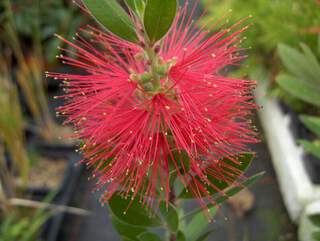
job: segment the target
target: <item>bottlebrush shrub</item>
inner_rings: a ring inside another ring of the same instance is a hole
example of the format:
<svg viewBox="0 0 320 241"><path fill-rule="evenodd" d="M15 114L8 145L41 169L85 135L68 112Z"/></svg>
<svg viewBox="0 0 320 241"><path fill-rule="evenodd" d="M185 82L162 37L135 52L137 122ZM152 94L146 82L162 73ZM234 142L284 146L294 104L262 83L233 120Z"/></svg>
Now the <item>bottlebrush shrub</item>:
<svg viewBox="0 0 320 241"><path fill-rule="evenodd" d="M76 137L84 141L81 147L84 157L83 162L93 170L93 177L97 179L97 188L106 190L100 201L109 203L114 215L121 220L138 226L143 218L134 217L134 221L124 217L132 209L146 206L154 210L164 205L168 212L177 205L177 199L195 198L204 210L222 202L226 197L234 194L257 178L246 179L243 174L250 163L252 158L247 145L257 141L255 129L248 118L256 107L253 101L252 91L256 84L252 81L224 77L220 73L225 67L236 65L245 57L238 52L244 50L238 47L240 41L239 34L247 29L240 22L226 29L220 28L212 33L196 27L197 23L193 19L197 3L188 11L190 6L186 4L176 12L177 4L175 0L144 0L126 1L130 8L129 15L114 1L106 1L84 0L89 12L110 31L102 31L94 27L89 26L82 31L73 42L62 39L74 48L73 57L62 55L58 56L65 64L80 69L83 74L56 73L48 73L48 76L63 80L65 95L61 96L67 103L57 111L66 116L66 123L72 123L76 130ZM149 220L149 226L157 223ZM120 196L126 200L122 205ZM68 54L69 50L61 49ZM212 31L217 27L214 23Z"/></svg>

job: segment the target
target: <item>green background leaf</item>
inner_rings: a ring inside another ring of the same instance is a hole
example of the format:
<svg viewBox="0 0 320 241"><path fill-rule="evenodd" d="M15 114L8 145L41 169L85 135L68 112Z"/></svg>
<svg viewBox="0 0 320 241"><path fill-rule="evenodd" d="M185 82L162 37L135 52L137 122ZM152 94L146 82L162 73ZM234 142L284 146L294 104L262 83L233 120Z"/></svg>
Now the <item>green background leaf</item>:
<svg viewBox="0 0 320 241"><path fill-rule="evenodd" d="M313 225L318 226L316 227L320 227L320 214L313 214L315 215L310 215L309 218Z"/></svg>
<svg viewBox="0 0 320 241"><path fill-rule="evenodd" d="M314 232L312 235L312 236L316 241L320 241L320 231L316 231L318 232Z"/></svg>
<svg viewBox="0 0 320 241"><path fill-rule="evenodd" d="M306 80L289 75L285 74L280 74L282 75L277 76L277 83L285 90L292 95L308 103L318 106L320 106L320 98L319 94L320 92L320 86L318 85L310 85Z"/></svg>
<svg viewBox="0 0 320 241"><path fill-rule="evenodd" d="M304 148L306 152L310 153L319 158L320 158L320 143L319 139L318 141L311 142L304 140L299 140L299 142Z"/></svg>
<svg viewBox="0 0 320 241"><path fill-rule="evenodd" d="M304 115L300 115L300 119L303 123L309 129L320 137L320 117Z"/></svg>
<svg viewBox="0 0 320 241"><path fill-rule="evenodd" d="M177 241L186 241L186 239L185 234L181 231L179 230L177 233Z"/></svg>
<svg viewBox="0 0 320 241"><path fill-rule="evenodd" d="M293 74L295 77L303 79L310 83L316 83L320 84L320 67L318 63L316 58L311 51L305 44L301 44L301 47L304 53L302 53L295 49L290 47L283 44L278 45L278 51L282 62L289 72Z"/></svg>

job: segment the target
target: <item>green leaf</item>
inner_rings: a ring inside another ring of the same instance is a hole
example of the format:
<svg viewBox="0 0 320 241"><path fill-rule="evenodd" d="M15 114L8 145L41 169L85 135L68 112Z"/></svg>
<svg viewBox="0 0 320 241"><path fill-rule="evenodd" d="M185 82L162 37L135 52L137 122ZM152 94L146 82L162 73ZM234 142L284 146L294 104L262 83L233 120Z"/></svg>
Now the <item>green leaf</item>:
<svg viewBox="0 0 320 241"><path fill-rule="evenodd" d="M182 175L190 171L190 159L188 155L185 151L173 151L173 155L174 161L170 156L168 157L169 161L170 175L170 179L169 181L171 186L175 185L175 186L177 193L180 193L183 189L184 188L182 184L183 183L176 182L177 176L178 178L178 169L179 171Z"/></svg>
<svg viewBox="0 0 320 241"><path fill-rule="evenodd" d="M132 240L132 239L126 237L122 237L122 240L125 241L141 241L139 240L135 240L137 239Z"/></svg>
<svg viewBox="0 0 320 241"><path fill-rule="evenodd" d="M174 151L172 152L174 160L169 156L169 165L171 172L171 174L175 172L177 172L177 166L182 174L183 174L190 171L190 159L186 151Z"/></svg>
<svg viewBox="0 0 320 241"><path fill-rule="evenodd" d="M186 241L186 239L185 234L181 231L179 230L177 233L177 241Z"/></svg>
<svg viewBox="0 0 320 241"><path fill-rule="evenodd" d="M318 227L320 227L320 214L312 214L314 215L310 215L309 218L309 219L312 223L314 225Z"/></svg>
<svg viewBox="0 0 320 241"><path fill-rule="evenodd" d="M136 0L125 0L126 5L132 10L135 10L136 4Z"/></svg>
<svg viewBox="0 0 320 241"><path fill-rule="evenodd" d="M144 17L144 23L145 29L151 43L154 43L162 38L167 33L171 26L174 20L176 14L177 8L177 0L148 0L146 5Z"/></svg>
<svg viewBox="0 0 320 241"><path fill-rule="evenodd" d="M233 196L240 192L242 190L246 187L250 186L260 179L265 173L266 172L261 172L251 177L245 181L243 183L236 186L230 189L226 192L225 196L221 196L216 198L214 198L214 201L217 203L215 204L220 204L227 200L228 198ZM211 206L210 204L209 206Z"/></svg>
<svg viewBox="0 0 320 241"><path fill-rule="evenodd" d="M171 232L175 232L178 230L179 224L179 217L176 209L170 202L167 209L166 201L165 203L163 200L160 204L159 209L162 216L171 231Z"/></svg>
<svg viewBox="0 0 320 241"><path fill-rule="evenodd" d="M189 224L187 226L185 233L188 241L192 241L201 238L201 233L207 228L209 224L209 220L208 218L203 211L202 212L196 213L193 217ZM217 211L216 207L212 207L208 210L210 211L210 215L215 216L215 215Z"/></svg>
<svg viewBox="0 0 320 241"><path fill-rule="evenodd" d="M144 13L145 3L145 1L143 0L125 0L125 2L129 8L133 11L140 17L142 17Z"/></svg>
<svg viewBox="0 0 320 241"><path fill-rule="evenodd" d="M320 84L320 65L316 57L313 53L312 51L306 44L302 43L300 45L302 49L304 54L307 61L308 67L309 73L308 71L308 76L314 80L314 82Z"/></svg>
<svg viewBox="0 0 320 241"><path fill-rule="evenodd" d="M300 115L300 119L306 127L320 137L320 117L304 115Z"/></svg>
<svg viewBox="0 0 320 241"><path fill-rule="evenodd" d="M30 241L34 240L34 239L39 233L42 226L48 219L51 216L48 214L43 214L43 215L39 217L38 216L36 220L32 220L31 224L30 221L27 226L27 229L21 234L23 235L21 239L19 240L24 241Z"/></svg>
<svg viewBox="0 0 320 241"><path fill-rule="evenodd" d="M304 56L300 52L295 49L283 44L279 44L278 47L278 52L281 60L284 65L288 71L299 77L304 77L305 72L305 68L303 67L305 64L305 60Z"/></svg>
<svg viewBox="0 0 320 241"><path fill-rule="evenodd" d="M135 27L133 22L123 8L118 4L116 0L83 0L84 3L93 16L99 23L105 27L111 32L120 37L124 39L135 43L138 42L138 38L136 34Z"/></svg>
<svg viewBox="0 0 320 241"><path fill-rule="evenodd" d="M311 85L303 79L297 78L286 74L282 74L276 77L276 79L279 85L285 90L292 95L308 103L318 106L320 106L320 89L319 85Z"/></svg>
<svg viewBox="0 0 320 241"><path fill-rule="evenodd" d="M11 213L13 214L10 214L2 220L0 227L0 236L6 234L4 233L8 233L8 231L14 224L16 218L16 214L15 213Z"/></svg>
<svg viewBox="0 0 320 241"><path fill-rule="evenodd" d="M312 233L313 240L314 238L316 241L320 241L320 231L319 231Z"/></svg>
<svg viewBox="0 0 320 241"><path fill-rule="evenodd" d="M138 198L132 201L129 197L126 199L117 194L114 194L109 201L109 206L112 212L117 218L123 222L136 226L149 227L156 227L161 226L161 221L158 215L157 215L150 210L143 207L141 203L139 203Z"/></svg>
<svg viewBox="0 0 320 241"><path fill-rule="evenodd" d="M208 239L210 235L213 231L211 231L213 230L209 231L201 235L196 241L206 241Z"/></svg>
<svg viewBox="0 0 320 241"><path fill-rule="evenodd" d="M131 225L123 222L113 215L111 215L111 221L113 225L121 237L124 237L133 240L138 240L137 237L139 235L142 233L146 232L146 229L141 227Z"/></svg>
<svg viewBox="0 0 320 241"><path fill-rule="evenodd" d="M244 153L237 157L238 163L236 163L229 158L225 158L220 161L225 163L225 165L221 168L227 173L232 173L233 175L232 177L228 175L229 176L224 176L229 178L229 183L220 179L224 179L223 178L217 179L210 175L208 175L208 177L209 181L217 188L214 188L210 186L209 185L207 189L210 193L210 195L214 195L214 194L218 193L217 189L221 190L221 191L225 189L231 185L230 182L235 182L248 168L253 158L253 154L251 153ZM179 198L185 199L192 198L194 197L192 193L186 190L190 189L189 187L188 189L184 189L179 196ZM235 169L239 172L235 172L231 169Z"/></svg>
<svg viewBox="0 0 320 241"><path fill-rule="evenodd" d="M19 221L13 225L9 230L10 234L15 237L19 237L19 239L22 235L27 229L29 225L29 222L30 220L26 218L22 218L24 219L17 220Z"/></svg>
<svg viewBox="0 0 320 241"><path fill-rule="evenodd" d="M317 50L319 56L320 54L320 34L318 35L317 44Z"/></svg>
<svg viewBox="0 0 320 241"><path fill-rule="evenodd" d="M208 204L208 208L211 209L211 207L214 207L224 202L229 198L235 195L245 188L253 184L259 180L265 173L266 172L261 172L249 178L245 181L242 183L228 189L223 196L217 194L212 197L212 198L215 203L215 205L211 204ZM182 218L184 218L195 215L198 213L203 212L203 208L199 208L187 214Z"/></svg>
<svg viewBox="0 0 320 241"><path fill-rule="evenodd" d="M157 235L153 233L149 232L146 232L140 235L139 236L139 240L142 241L161 241L160 237Z"/></svg>
<svg viewBox="0 0 320 241"><path fill-rule="evenodd" d="M301 44L302 50L303 48L303 53L302 53L295 49L290 47L283 44L278 45L278 51L282 62L287 69L291 73L298 78L304 79L311 84L320 83L320 77L319 79L320 71L320 67L315 57L309 48L305 44Z"/></svg>
<svg viewBox="0 0 320 241"><path fill-rule="evenodd" d="M299 142L304 148L306 152L310 153L319 158L320 158L320 142L319 140L312 142L311 142L304 140L299 140Z"/></svg>

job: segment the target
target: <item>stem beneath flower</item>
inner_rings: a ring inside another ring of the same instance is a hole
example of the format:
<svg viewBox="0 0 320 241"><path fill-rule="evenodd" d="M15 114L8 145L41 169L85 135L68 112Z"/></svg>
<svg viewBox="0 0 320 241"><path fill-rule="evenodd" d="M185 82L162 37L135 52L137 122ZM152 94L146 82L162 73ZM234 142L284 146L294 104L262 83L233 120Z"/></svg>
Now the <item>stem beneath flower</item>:
<svg viewBox="0 0 320 241"><path fill-rule="evenodd" d="M170 241L176 241L177 239L177 238L175 233L171 233L170 236Z"/></svg>
<svg viewBox="0 0 320 241"><path fill-rule="evenodd" d="M171 188L169 199L170 203L176 207L176 209L178 205L177 204L177 199L176 197L174 185L172 185ZM175 241L177 240L177 236L176 233L173 233L169 231L170 232L169 237L169 241Z"/></svg>
<svg viewBox="0 0 320 241"><path fill-rule="evenodd" d="M152 82L154 90L154 91L158 91L156 90L160 89L161 85L160 81L160 77L157 72L157 63L158 57L154 50L152 46L148 45L146 48L146 53L150 62L151 66Z"/></svg>

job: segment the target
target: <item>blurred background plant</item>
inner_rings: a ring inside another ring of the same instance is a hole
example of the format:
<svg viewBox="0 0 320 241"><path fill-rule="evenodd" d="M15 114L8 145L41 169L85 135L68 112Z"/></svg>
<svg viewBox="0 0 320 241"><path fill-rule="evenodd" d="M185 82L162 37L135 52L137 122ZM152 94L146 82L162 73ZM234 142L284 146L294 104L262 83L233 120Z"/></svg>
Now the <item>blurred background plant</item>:
<svg viewBox="0 0 320 241"><path fill-rule="evenodd" d="M264 72L256 69L262 68L266 69L268 73L270 84L270 94L277 96L292 108L302 112L305 108L305 104L276 84L276 77L281 69L281 61L277 49L279 44L283 43L294 48L298 48L301 42L305 43L315 55L319 55L319 50L320 40L319 36L320 32L320 16L319 11L320 5L319 1L315 0L249 0L245 1L235 0L202 0L208 7L208 14L203 23L221 18L221 13L226 13L229 9L234 10L229 17L232 22L242 19L246 16L253 16L253 20L249 22L254 25L244 33L245 39L243 46L251 48L249 56L247 60L248 68L243 68L232 75L243 76L249 74L252 78L257 72L262 73ZM266 75L254 76L260 79L266 78Z"/></svg>
<svg viewBox="0 0 320 241"><path fill-rule="evenodd" d="M221 18L221 13L225 13L230 9L234 10L227 18L234 22L252 14L251 26L244 34L243 45L251 49L248 59L244 62L248 67L237 70L231 74L237 77L244 77L254 79L260 82L265 82L261 86L268 85L267 95L277 100L286 115L290 120L290 129L292 134L296 139L296 143L302 146L305 152L314 157L304 156L305 166L309 169L310 178L318 181L319 174L318 169L320 161L320 0L248 0L244 1L238 0L202 0L208 7L208 13L204 23ZM310 218L316 226L320 227L319 215ZM320 240L320 232L316 231L311 240ZM305 237L300 237L304 240L310 240Z"/></svg>
<svg viewBox="0 0 320 241"><path fill-rule="evenodd" d="M7 167L6 162L4 151L4 148L2 143L0 143L0 212L6 214L7 214L10 209L7 204L7 199L14 196L14 184L12 178L12 177L9 172Z"/></svg>
<svg viewBox="0 0 320 241"><path fill-rule="evenodd" d="M3 49L9 49L13 56L15 67L14 72L14 76L26 102L33 119L36 126L35 130L39 133L44 140L51 142L57 142L59 137L66 133L69 134L70 130L57 125L52 116L48 104L47 87L47 83L44 77L44 73L48 68L52 68L56 64L57 46L62 44L58 38L53 37L54 32L58 32L67 37L74 34L79 27L83 19L78 13L78 9L70 3L61 0L47 1L34 0L30 1L25 1L3 0L0 7L2 13L0 16L0 24L2 33L0 40Z"/></svg>
<svg viewBox="0 0 320 241"><path fill-rule="evenodd" d="M12 205L11 200L15 197L16 193L16 186L14 181L14 177L11 172L8 168L7 163L5 156L3 145L0 142L0 221L0 241L34 241L38 240L43 224L47 221L51 214L46 210L45 206L36 209L32 208L21 208L15 205ZM50 201L54 194L52 193L45 198L44 203ZM3 79L2 78L0 82L1 84Z"/></svg>
<svg viewBox="0 0 320 241"><path fill-rule="evenodd" d="M307 152L312 154L320 159L320 108L320 64L316 56L306 44L301 43L302 52L281 43L278 48L278 52L281 60L287 72L284 74L279 74L276 78L277 82L281 88L294 97L302 101L311 105L309 108L305 109L306 112L314 115L301 114L300 117L301 122L314 134L312 141L306 140L299 140L299 142ZM320 51L320 45L319 47L319 53Z"/></svg>
<svg viewBox="0 0 320 241"><path fill-rule="evenodd" d="M229 9L234 10L228 17L232 21L236 21L248 16L253 16L253 26L244 33L245 37L243 45L251 49L247 60L248 68L243 68L238 71L233 72L232 75L241 76L248 76L259 81L268 81L269 89L269 95L276 97L293 111L301 114L300 118L302 123L314 134L312 141L306 140L298 141L307 151L320 158L319 136L320 90L320 66L318 58L320 57L320 2L316 0L250 0L246 1L234 0L202 0L208 7L208 14L203 23L221 18L221 13L226 13Z"/></svg>
<svg viewBox="0 0 320 241"><path fill-rule="evenodd" d="M41 208L34 210L21 210L18 207L12 208L10 213L3 217L3 219L0 225L0 236L2 241L38 241L40 240L39 236L41 231L42 226L50 216L50 214L45 208Z"/></svg>
<svg viewBox="0 0 320 241"><path fill-rule="evenodd" d="M64 1L66 0L4 0L0 5L1 14L0 17L0 25L5 27L9 24L14 26L15 33L21 42L23 48L27 48L27 52L35 52L40 56L44 56L42 60L45 60L44 65L47 66L53 65L57 63L56 56L59 52L57 46L62 44L60 39L53 37L54 33L58 33L66 37L73 36L83 22L84 17L79 8L71 0ZM5 34L1 36L2 40L11 39L11 36L6 36L9 32L4 31Z"/></svg>
<svg viewBox="0 0 320 241"><path fill-rule="evenodd" d="M314 233L313 231L312 236L314 240L315 241L320 241L320 214L316 214L314 215L310 215L309 218L313 226L314 225L316 227Z"/></svg>
<svg viewBox="0 0 320 241"><path fill-rule="evenodd" d="M272 70L277 70L278 67L274 61L276 56L276 50L279 43L285 43L296 48L300 42L305 42L308 46L312 46L312 51L316 51L318 44L318 35L320 32L320 22L319 9L320 5L319 1L315 0L249 0L245 1L233 0L202 0L208 7L208 14L205 22L221 18L221 13L226 13L229 9L234 10L230 15L230 21L236 21L250 15L253 15L253 26L243 34L247 37L244 45L251 48L249 60L250 68L256 68L257 65L262 64Z"/></svg>
<svg viewBox="0 0 320 241"><path fill-rule="evenodd" d="M13 196L5 195L0 191L0 203L2 208L0 212L0 217L1 221L0 226L0 241L36 241L40 240L40 236L42 229L42 227L52 214L47 205L52 200L55 195L54 191L48 195L43 199L42 203L38 203L39 207L35 207L26 205L16 205L13 201ZM9 184L5 183L2 177L0 183L2 187ZM19 201L23 202L26 200L22 199Z"/></svg>
<svg viewBox="0 0 320 241"><path fill-rule="evenodd" d="M0 56L0 107L1 111L0 120L0 139L4 142L6 149L9 153L12 161L12 166L13 172L16 171L21 175L22 182L26 185L28 178L30 161L29 160L26 148L24 126L23 116L20 104L17 88L13 83L11 79L10 73L10 62L8 57ZM3 169L5 166L2 162Z"/></svg>
<svg viewBox="0 0 320 241"><path fill-rule="evenodd" d="M42 226L45 222L50 216L50 215L44 208L36 210L32 215L25 215L27 216L20 215L15 212L11 212L9 215L5 217L0 226L0 240L5 241L36 241L40 240L39 238L39 234Z"/></svg>
<svg viewBox="0 0 320 241"><path fill-rule="evenodd" d="M65 152L60 159L59 154L55 153L56 159L49 156L44 157L36 143L31 144L31 138L37 138L46 143L65 143L66 138L60 140L59 136L69 135L70 129L59 125L54 116L54 108L49 106L49 99L55 94L57 84L45 78L45 70L51 70L59 68L56 57L59 51L56 47L65 45L59 39L54 37L54 33L58 33L69 39L83 23L84 17L80 10L72 1L56 0L0 0L0 107L1 111L0 120L0 241L32 241L39 240L44 224L50 216L40 202L53 202L53 197L43 200L43 196L61 189L69 161ZM23 208L11 202L16 198L26 204ZM29 199L39 201L36 206L28 206ZM59 194L64 200L61 204L66 204L66 194ZM59 153L60 149L54 149Z"/></svg>

